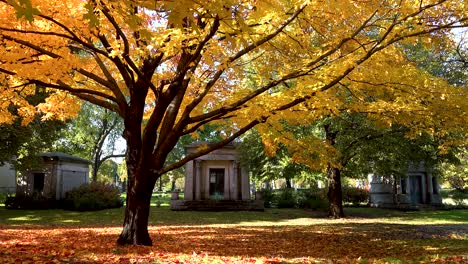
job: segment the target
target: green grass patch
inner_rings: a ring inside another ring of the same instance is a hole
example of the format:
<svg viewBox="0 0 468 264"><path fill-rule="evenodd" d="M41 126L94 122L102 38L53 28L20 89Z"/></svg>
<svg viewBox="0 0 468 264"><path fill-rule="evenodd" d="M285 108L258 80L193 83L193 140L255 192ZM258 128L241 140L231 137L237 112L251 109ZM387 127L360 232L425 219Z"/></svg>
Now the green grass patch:
<svg viewBox="0 0 468 264"><path fill-rule="evenodd" d="M153 192L151 200L150 205L154 207L168 207L170 206L171 194L172 193L166 192ZM125 202L126 197L126 193L122 193L121 196L121 197ZM181 192L180 194L179 192L179 199L183 199L183 195L185 195Z"/></svg>
<svg viewBox="0 0 468 264"><path fill-rule="evenodd" d="M325 217L327 212L297 209L267 209L263 212L208 212L186 211L170 211L167 200L160 208L152 204L149 222L154 225L208 225L231 224L260 225L307 225L319 223L332 223L336 222ZM123 222L124 209L120 208L89 212L75 212L58 209L48 210L10 210L0 207L0 224L15 225L74 226L108 226L119 225ZM362 223L368 222L418 224L468 224L468 210L421 211L404 212L393 210L373 208L345 208L346 218L338 221Z"/></svg>

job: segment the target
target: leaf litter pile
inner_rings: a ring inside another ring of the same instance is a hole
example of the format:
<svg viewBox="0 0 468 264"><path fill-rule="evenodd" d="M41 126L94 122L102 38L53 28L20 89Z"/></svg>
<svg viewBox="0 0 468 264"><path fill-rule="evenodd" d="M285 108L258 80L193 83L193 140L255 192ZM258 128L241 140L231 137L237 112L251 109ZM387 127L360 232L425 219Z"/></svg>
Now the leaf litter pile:
<svg viewBox="0 0 468 264"><path fill-rule="evenodd" d="M107 227L23 226L0 225L0 263L7 263L321 263L381 263L399 261L414 261L448 263L463 263L468 261L468 225L461 224L453 225L436 224L432 225L415 225L384 223L351 219L343 220L327 220L304 224L299 221L270 224L254 223L205 225L153 225L148 228L153 241L153 246L117 246L115 242L121 228L116 226Z"/></svg>

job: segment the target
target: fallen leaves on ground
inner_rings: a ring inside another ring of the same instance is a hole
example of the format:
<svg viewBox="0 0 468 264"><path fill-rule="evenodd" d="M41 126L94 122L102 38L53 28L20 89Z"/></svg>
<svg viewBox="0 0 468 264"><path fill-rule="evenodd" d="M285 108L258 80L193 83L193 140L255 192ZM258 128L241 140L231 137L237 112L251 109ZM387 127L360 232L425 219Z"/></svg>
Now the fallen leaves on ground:
<svg viewBox="0 0 468 264"><path fill-rule="evenodd" d="M364 262L383 263L395 260L433 262L468 262L468 225L413 225L370 223L333 222L333 224L260 226L256 225L211 225L151 226L149 229L154 245L150 247L138 246L117 246L115 242L121 227L94 227L78 228L31 226L0 226L0 263L7 263L286 263L307 263L324 262L359 263Z"/></svg>

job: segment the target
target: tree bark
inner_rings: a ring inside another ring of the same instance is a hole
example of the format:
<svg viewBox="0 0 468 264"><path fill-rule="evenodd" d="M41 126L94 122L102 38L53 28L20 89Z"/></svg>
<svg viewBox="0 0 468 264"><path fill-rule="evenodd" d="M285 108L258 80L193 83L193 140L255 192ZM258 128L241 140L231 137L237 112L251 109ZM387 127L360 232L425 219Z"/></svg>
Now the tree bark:
<svg viewBox="0 0 468 264"><path fill-rule="evenodd" d="M98 178L98 170L100 165L99 158L96 156L94 160L94 162L92 166L92 180L93 182L97 182Z"/></svg>
<svg viewBox="0 0 468 264"><path fill-rule="evenodd" d="M328 183L328 191L327 196L329 201L329 205L328 216L336 219L344 217L344 214L342 200L341 170L329 162L327 171ZM336 146L336 140L338 133L337 131L333 129L331 123L327 123L329 124L324 125L325 130L326 142L332 146Z"/></svg>
<svg viewBox="0 0 468 264"><path fill-rule="evenodd" d="M151 172L150 168L147 166L148 162L144 162L135 164L133 159L127 157L127 171L128 175L127 184L127 196L126 201L125 216L123 225L123 229L117 241L118 245L140 245L151 246L152 242L148 230L148 221L149 217L151 196L156 182L160 175Z"/></svg>
<svg viewBox="0 0 468 264"><path fill-rule="evenodd" d="M344 214L342 200L341 172L340 169L332 167L333 166L329 165L328 172L329 185L327 194L329 201L329 207L328 216L336 219L344 217Z"/></svg>
<svg viewBox="0 0 468 264"><path fill-rule="evenodd" d="M149 235L148 228L149 211L150 207L150 201L152 193L150 190L150 192L136 193L131 192L127 192L127 204L125 210L125 217L122 231L117 241L118 245L125 245L130 244L150 246L152 245L152 241Z"/></svg>

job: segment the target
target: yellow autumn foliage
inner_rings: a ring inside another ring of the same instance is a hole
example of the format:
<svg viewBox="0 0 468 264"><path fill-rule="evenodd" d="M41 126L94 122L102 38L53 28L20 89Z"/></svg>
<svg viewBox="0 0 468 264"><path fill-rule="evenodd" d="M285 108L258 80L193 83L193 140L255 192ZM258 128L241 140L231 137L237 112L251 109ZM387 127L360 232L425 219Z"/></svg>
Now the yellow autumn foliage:
<svg viewBox="0 0 468 264"><path fill-rule="evenodd" d="M12 122L15 116L6 109L12 104L19 106L18 114L26 124L37 111L45 113L44 118L65 119L77 113L80 100L85 100L116 112L126 120L127 141L133 137L150 145L146 150L155 159L170 150L181 136L190 134L197 139L197 131L206 124L215 124L223 130L226 144L257 124L270 150L274 152L277 124L283 120L298 124L311 123L325 116L338 114L343 111L367 113L385 125L400 123L414 128L414 133L425 131L441 134L454 130L466 130L467 117L466 87L452 87L447 82L424 72L408 61L403 51L403 45L422 43L431 48L455 45L450 28L467 28L466 2L457 0L353 1L254 0L204 1L80 1L0 0L0 122ZM33 108L23 97L35 86L46 87L51 94L47 101ZM182 165L184 161L162 170L162 162L157 163L161 172ZM304 147L318 142L290 142Z"/></svg>

